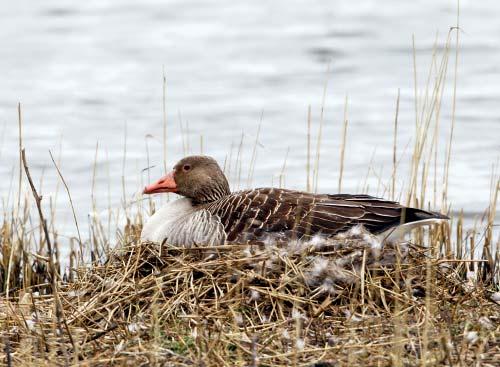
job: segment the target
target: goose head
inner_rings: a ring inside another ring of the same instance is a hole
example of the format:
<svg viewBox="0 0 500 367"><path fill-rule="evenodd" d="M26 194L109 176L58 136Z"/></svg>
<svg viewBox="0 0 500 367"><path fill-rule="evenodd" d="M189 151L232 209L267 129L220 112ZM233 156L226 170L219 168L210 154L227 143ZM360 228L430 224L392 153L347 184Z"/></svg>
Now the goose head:
<svg viewBox="0 0 500 367"><path fill-rule="evenodd" d="M198 204L212 202L230 194L230 190L228 182L224 174L218 164L213 158L206 156L188 156L179 161L174 167L172 171L154 183L144 188L143 194L151 194L169 192L173 192L191 199L193 202Z"/></svg>

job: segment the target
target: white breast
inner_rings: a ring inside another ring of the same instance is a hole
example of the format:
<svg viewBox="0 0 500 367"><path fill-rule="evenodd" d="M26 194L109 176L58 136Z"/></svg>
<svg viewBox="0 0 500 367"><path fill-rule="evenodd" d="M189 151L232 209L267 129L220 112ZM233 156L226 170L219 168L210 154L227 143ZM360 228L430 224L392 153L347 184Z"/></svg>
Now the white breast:
<svg viewBox="0 0 500 367"><path fill-rule="evenodd" d="M174 223L178 221L180 218L193 212L193 207L190 199L182 198L166 204L152 215L147 221L143 227L141 234L141 241L162 242L168 235L172 231Z"/></svg>
<svg viewBox="0 0 500 367"><path fill-rule="evenodd" d="M141 241L148 241L161 243L165 240L172 245L182 247L188 247L200 245L214 246L224 244L226 237L222 223L218 217L212 215L206 210L193 207L190 199L182 198L167 204L160 209L152 216L148 220L144 226L141 233Z"/></svg>

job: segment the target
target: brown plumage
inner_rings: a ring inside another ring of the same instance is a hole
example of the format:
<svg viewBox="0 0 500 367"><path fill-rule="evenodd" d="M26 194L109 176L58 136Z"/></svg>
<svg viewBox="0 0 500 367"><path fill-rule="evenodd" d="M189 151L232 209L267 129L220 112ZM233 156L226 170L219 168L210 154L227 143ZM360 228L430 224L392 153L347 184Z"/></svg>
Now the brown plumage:
<svg viewBox="0 0 500 367"><path fill-rule="evenodd" d="M301 238L320 234L328 237L347 230L356 225L362 225L370 232L376 234L401 224L432 218L444 218L441 215L412 208L406 208L396 202L388 201L365 195L330 195L326 194L318 195L303 192L270 188L260 188L233 193L206 205L206 209L211 213L220 217L229 241L238 241L255 240L268 233L279 233L288 238Z"/></svg>
<svg viewBox="0 0 500 367"><path fill-rule="evenodd" d="M273 188L261 188L231 193L226 178L214 159L203 156L191 156L183 159L174 167L174 171L156 183L146 188L144 193L166 192L174 192L191 199L194 211L207 211L223 228L226 241L244 242L258 240L270 235L279 239L307 239L318 234L326 237L330 237L358 225L363 225L370 233L377 234L402 224L430 219L447 219L444 215L418 209L405 207L396 202L373 197L368 195L328 194L313 194L304 192Z"/></svg>

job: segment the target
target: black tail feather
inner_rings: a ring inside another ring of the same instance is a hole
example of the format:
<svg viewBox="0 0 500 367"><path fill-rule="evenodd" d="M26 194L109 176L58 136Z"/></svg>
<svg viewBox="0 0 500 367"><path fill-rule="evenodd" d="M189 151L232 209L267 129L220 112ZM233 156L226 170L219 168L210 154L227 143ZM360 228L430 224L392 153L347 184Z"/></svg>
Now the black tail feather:
<svg viewBox="0 0 500 367"><path fill-rule="evenodd" d="M407 223L420 221L430 219L449 219L449 217L440 213L428 211L423 210L414 208L404 208L402 215L402 223Z"/></svg>

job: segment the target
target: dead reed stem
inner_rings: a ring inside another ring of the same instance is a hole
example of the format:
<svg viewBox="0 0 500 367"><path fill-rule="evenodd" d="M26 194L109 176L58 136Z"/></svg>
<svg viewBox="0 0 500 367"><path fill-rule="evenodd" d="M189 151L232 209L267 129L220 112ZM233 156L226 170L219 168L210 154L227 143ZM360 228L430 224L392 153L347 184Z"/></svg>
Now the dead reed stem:
<svg viewBox="0 0 500 367"><path fill-rule="evenodd" d="M447 188L449 180L449 171L451 156L453 137L455 125L456 111L456 102L457 82L458 66L459 46L460 24L460 0L457 0L457 23L454 29L456 33L455 54L454 74L453 79L453 88L452 107L452 111L450 132L448 144L447 149L445 172L444 187ZM447 200L447 192L446 188L443 192L443 204L446 208Z"/></svg>
<svg viewBox="0 0 500 367"><path fill-rule="evenodd" d="M167 172L167 122L166 99L166 81L165 68L163 65L162 72L163 70L162 81L162 102L163 124L163 164L164 174L168 173Z"/></svg>
<svg viewBox="0 0 500 367"><path fill-rule="evenodd" d="M342 191L342 181L344 169L344 159L345 155L346 141L348 121L347 115L348 105L348 98L347 94L345 98L344 111L343 122L342 139L340 153L340 165L338 185L338 193L340 194Z"/></svg>
<svg viewBox="0 0 500 367"><path fill-rule="evenodd" d="M306 174L307 176L306 191L309 192L311 191L311 177L310 173L311 167L311 105L308 106L307 119L307 153Z"/></svg>
<svg viewBox="0 0 500 367"><path fill-rule="evenodd" d="M398 87L398 93L396 103L396 109L394 123L393 147L393 158L392 162L393 164L393 168L391 178L392 178L391 193L391 200L395 200L396 185L397 161L397 134L398 124L399 110L400 94L400 90Z"/></svg>
<svg viewBox="0 0 500 367"><path fill-rule="evenodd" d="M313 181L314 191L316 194L318 189L319 173L319 167L321 152L321 147L322 135L324 120L324 113L326 100L326 96L328 85L328 80L330 72L330 64L329 62L327 69L323 91L321 105L319 126L317 138L316 153L316 157L314 167L314 177Z"/></svg>
<svg viewBox="0 0 500 367"><path fill-rule="evenodd" d="M83 255L83 242L81 236L75 209L73 203L69 188L56 162L55 161L51 151L49 149L49 154L60 179L64 186L69 199L70 205L72 212L73 218L77 232L79 244L80 256L80 261L82 261L82 263L84 258ZM97 147L96 149L96 155L97 153Z"/></svg>

